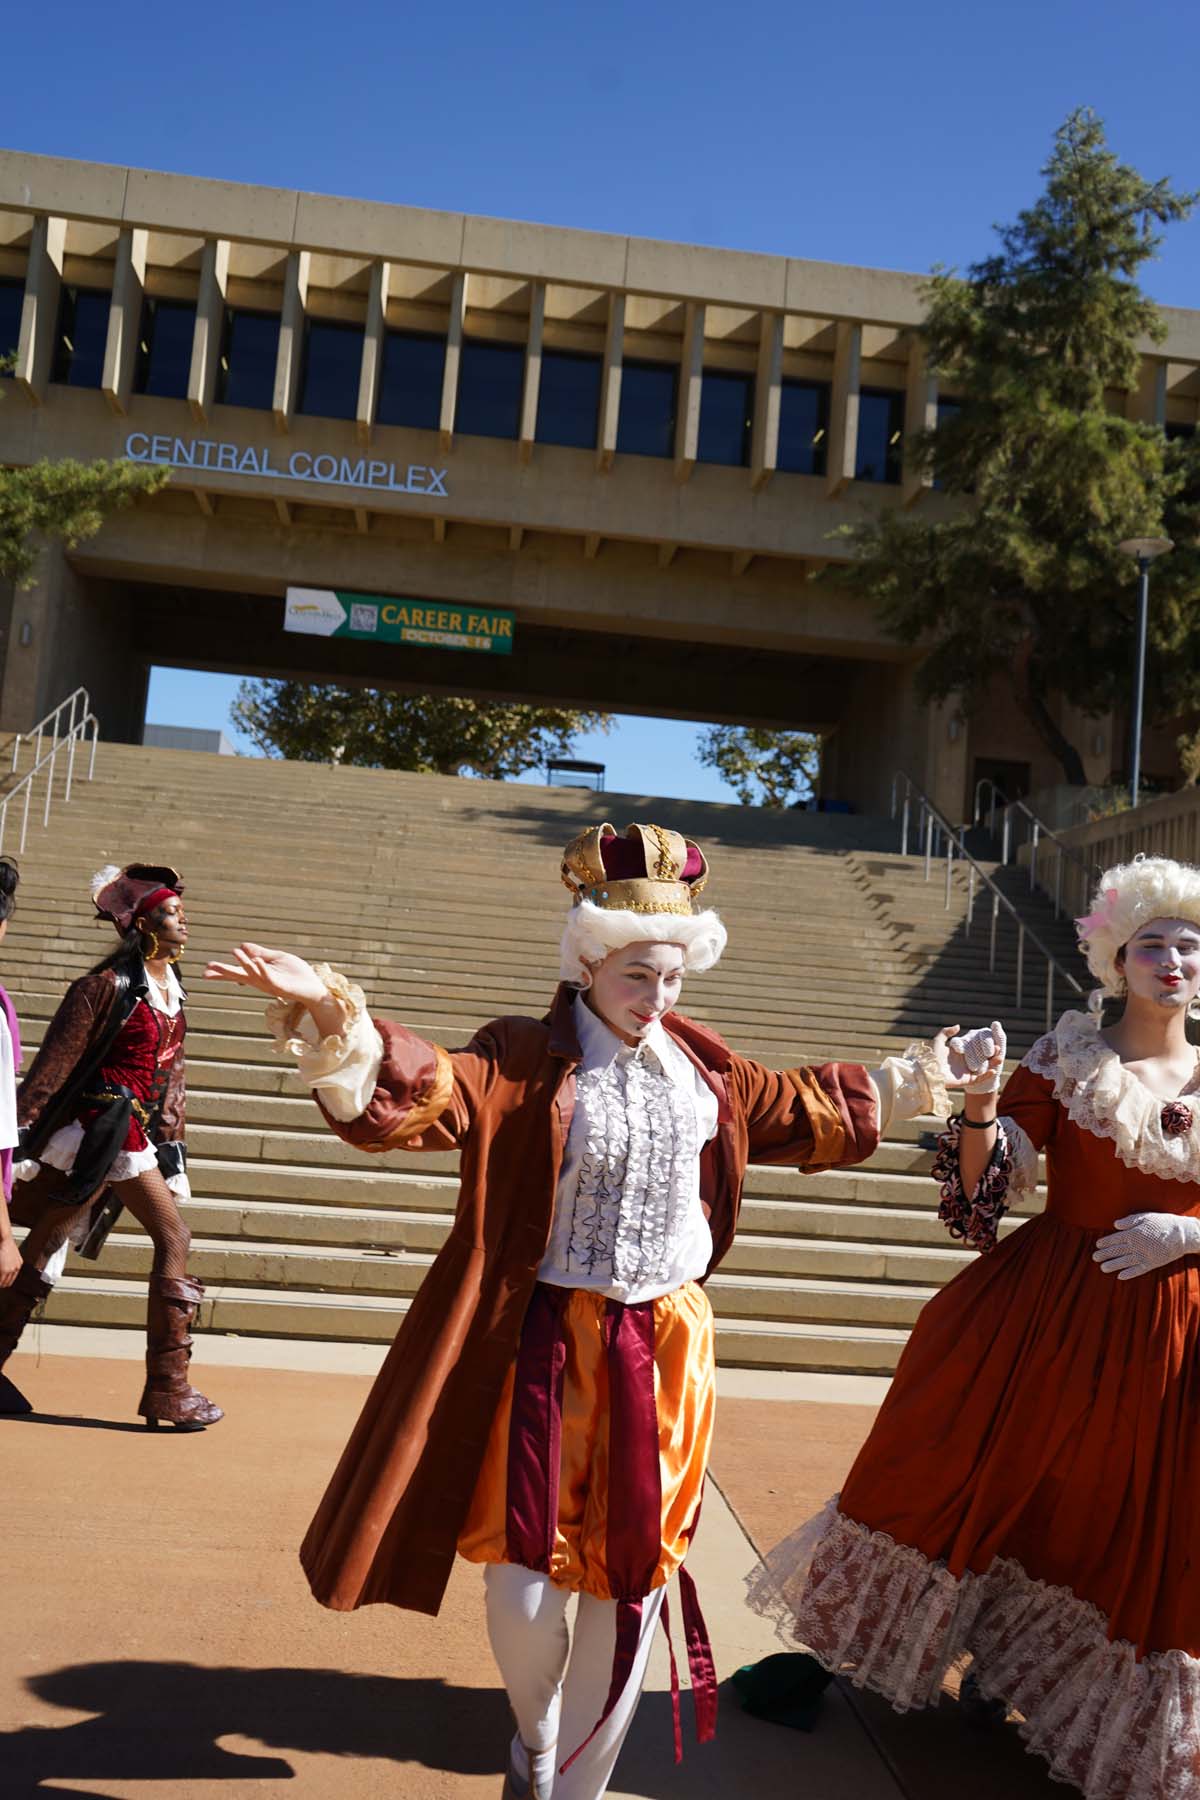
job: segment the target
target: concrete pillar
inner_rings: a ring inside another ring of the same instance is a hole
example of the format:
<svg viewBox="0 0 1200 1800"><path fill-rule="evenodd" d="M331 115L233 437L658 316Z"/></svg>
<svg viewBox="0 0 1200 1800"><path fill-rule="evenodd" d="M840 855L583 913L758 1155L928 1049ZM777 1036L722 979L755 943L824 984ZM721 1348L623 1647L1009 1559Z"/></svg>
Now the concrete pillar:
<svg viewBox="0 0 1200 1800"><path fill-rule="evenodd" d="M43 401L53 362L59 305L66 230L66 221L60 218L40 217L34 220L27 268L17 354L13 372L14 379L36 405Z"/></svg>
<svg viewBox="0 0 1200 1800"><path fill-rule="evenodd" d="M466 272L460 271L453 276L449 311L440 420L440 440L442 449L448 451L452 448L456 417L457 399L468 290L468 277Z"/></svg>
<svg viewBox="0 0 1200 1800"><path fill-rule="evenodd" d="M205 243L202 258L188 390L188 401L193 417L199 422L205 422L210 418L215 399L217 378L223 338L230 246L228 239L210 239Z"/></svg>
<svg viewBox="0 0 1200 1800"><path fill-rule="evenodd" d="M294 251L288 255L279 336L273 402L274 419L278 431L289 431L298 395L310 266L310 252Z"/></svg>
<svg viewBox="0 0 1200 1800"><path fill-rule="evenodd" d="M909 352L904 425L905 436L903 474L901 493L903 505L911 505L932 488L933 478L928 470L917 465L911 449L911 440L918 433L937 429L938 380L929 370L926 349L922 339L914 334Z"/></svg>
<svg viewBox="0 0 1200 1800"><path fill-rule="evenodd" d="M781 405L783 336L783 314L764 312L761 317L752 432L751 485L755 491L765 487L776 469Z"/></svg>
<svg viewBox="0 0 1200 1800"><path fill-rule="evenodd" d="M598 419L596 459L598 471L605 472L611 469L615 457L619 423L626 300L624 294L610 293Z"/></svg>
<svg viewBox="0 0 1200 1800"><path fill-rule="evenodd" d="M83 577L73 568L61 543L51 540L41 551L30 587L0 593L0 731L28 730L79 686L87 688L104 737L126 741L139 741L148 672L136 649L133 608L125 588Z"/></svg>
<svg viewBox="0 0 1200 1800"><path fill-rule="evenodd" d="M144 287L148 231L136 228L124 228L118 241L101 388L114 412L124 416L129 410L144 302Z"/></svg>
<svg viewBox="0 0 1200 1800"><path fill-rule="evenodd" d="M519 458L523 463L531 460L535 438L539 396L543 346L546 287L545 282L534 282L532 287L518 443Z"/></svg>
<svg viewBox="0 0 1200 1800"><path fill-rule="evenodd" d="M1156 357L1143 357L1140 365L1138 385L1126 394L1126 416L1132 420L1164 427L1166 420L1167 375L1167 360Z"/></svg>
<svg viewBox="0 0 1200 1800"><path fill-rule="evenodd" d="M688 302L679 377L675 446L675 472L677 480L682 481L689 477L697 457L700 413L706 308L703 304Z"/></svg>
<svg viewBox="0 0 1200 1800"><path fill-rule="evenodd" d="M856 466L861 368L862 325L841 320L837 325L830 411L829 448L827 463L827 492L832 497L841 492L854 478Z"/></svg>
<svg viewBox="0 0 1200 1800"><path fill-rule="evenodd" d="M376 412L384 349L390 268L388 262L380 260L374 264L371 271L361 362L359 390L356 413L356 430L358 441L366 445L370 443Z"/></svg>
<svg viewBox="0 0 1200 1800"><path fill-rule="evenodd" d="M969 737L965 720L960 715L961 700L952 695L942 701L929 703L926 712L927 729L924 780L923 785L928 796L953 826L959 826L968 819L971 801L968 792L968 755Z"/></svg>

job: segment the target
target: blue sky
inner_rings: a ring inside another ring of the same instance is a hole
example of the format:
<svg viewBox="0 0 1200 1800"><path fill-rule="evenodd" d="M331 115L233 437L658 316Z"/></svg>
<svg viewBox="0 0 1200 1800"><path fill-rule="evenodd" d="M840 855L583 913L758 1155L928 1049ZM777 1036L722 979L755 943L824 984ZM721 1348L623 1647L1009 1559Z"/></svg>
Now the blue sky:
<svg viewBox="0 0 1200 1800"><path fill-rule="evenodd" d="M5 66L30 78L7 80L0 134L14 148L429 206L923 272L936 262L960 266L990 249L990 227L1033 199L1054 129L1073 106L1088 103L1104 117L1113 149L1148 175L1200 189L1200 147L1193 100L1200 77L1200 34L1181 1L1149 0L1135 11L1112 0L1012 0L1002 7L947 0L842 0L835 6L764 0L737 8L701 0L577 7L518 0L502 7L463 0L454 9L351 0L328 10L261 0L123 14L75 0L7 9L4 30ZM643 721L602 741L612 787L638 785L649 743L676 792L698 798L732 797L707 771L689 769L690 728ZM1146 286L1164 304L1200 306L1200 217L1173 230ZM154 679L152 717L170 703L180 722L223 724L230 684L211 677Z"/></svg>

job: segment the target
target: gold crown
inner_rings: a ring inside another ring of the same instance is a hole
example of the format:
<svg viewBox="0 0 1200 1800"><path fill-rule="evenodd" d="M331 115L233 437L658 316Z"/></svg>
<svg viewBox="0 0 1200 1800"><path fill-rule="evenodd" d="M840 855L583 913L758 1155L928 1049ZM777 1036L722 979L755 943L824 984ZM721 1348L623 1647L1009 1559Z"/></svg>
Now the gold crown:
<svg viewBox="0 0 1200 1800"><path fill-rule="evenodd" d="M651 824L630 824L624 836L638 845L646 874L614 879L605 870L601 843L619 836L610 822L583 831L565 850L560 875L577 905L586 900L607 910L626 910L641 913L691 915L694 911L693 899L707 885L708 865L699 847L676 832ZM700 860L699 872L686 880L683 873L692 850Z"/></svg>

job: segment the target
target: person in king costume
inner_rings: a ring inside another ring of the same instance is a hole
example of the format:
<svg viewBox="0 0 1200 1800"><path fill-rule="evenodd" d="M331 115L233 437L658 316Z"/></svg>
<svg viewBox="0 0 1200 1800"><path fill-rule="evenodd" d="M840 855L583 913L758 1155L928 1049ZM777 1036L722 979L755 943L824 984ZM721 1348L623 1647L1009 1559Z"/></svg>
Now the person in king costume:
<svg viewBox="0 0 1200 1800"><path fill-rule="evenodd" d="M410 1309L303 1543L301 1558L316 1599L340 1611L379 1602L436 1614L456 1553L485 1566L487 1628L517 1724L503 1790L508 1800L594 1800L603 1794L638 1701L654 1627L678 1592L701 1741L715 1729L716 1681L700 1608L684 1559L697 1527L713 1422L715 1336L703 1281L730 1248L748 1161L817 1169L851 1165L871 1155L889 1115L928 1111L938 1059L928 1045L873 1072L849 1062L773 1072L730 1051L715 1033L673 1011L684 974L715 965L727 938L717 914L694 907L708 872L697 846L655 825L631 825L623 838L607 824L584 831L566 850L561 873L574 901L562 941L561 982L547 1018L505 1017L484 1025L465 1048L448 1053L397 1023L368 1017L360 990L327 968L250 943L206 972L276 996L268 1015L335 1132L366 1152L461 1150L461 1188L454 1225ZM580 1595L572 1642L564 1616L571 1593Z"/></svg>
<svg viewBox="0 0 1200 1800"><path fill-rule="evenodd" d="M91 887L97 917L117 928L118 949L68 988L16 1097L21 1149L11 1209L13 1221L30 1227L21 1248L22 1267L0 1295L0 1370L12 1354L36 1306L51 1295L70 1243L94 1259L123 1209L127 1207L152 1240L153 1252L147 1307L146 1379L138 1410L150 1429L166 1422L183 1431L197 1431L222 1419L222 1410L189 1385L190 1326L205 1289L186 1272L190 1237L177 1201L189 1197L185 1142L184 993L173 968L188 939L181 878L168 867L138 863L100 870ZM29 1414L32 1405L7 1376L0 1375L0 1414Z"/></svg>
<svg viewBox="0 0 1200 1800"><path fill-rule="evenodd" d="M752 1603L777 1615L820 1662L885 1695L900 1710L936 1703L949 1668L969 1654L971 1685L1000 1717L1012 1708L1028 1748L1090 1800L1194 1800L1200 1792L1200 1559L1195 1552L1200 1506L1200 1053L1185 1030L1200 993L1200 868L1146 857L1106 872L1079 935L1102 1002L1122 1002L1117 1020L1070 1010L1034 1045L996 1100L1005 1045L1000 1026L949 1046L968 1082L963 1114L942 1138L933 1173L942 1183L941 1215L953 1234L985 1253L927 1304L902 1356L889 1394L838 1499L766 1558L752 1581ZM997 1242L997 1225L1010 1197L1033 1194L1040 1152L1046 1153L1046 1210Z"/></svg>

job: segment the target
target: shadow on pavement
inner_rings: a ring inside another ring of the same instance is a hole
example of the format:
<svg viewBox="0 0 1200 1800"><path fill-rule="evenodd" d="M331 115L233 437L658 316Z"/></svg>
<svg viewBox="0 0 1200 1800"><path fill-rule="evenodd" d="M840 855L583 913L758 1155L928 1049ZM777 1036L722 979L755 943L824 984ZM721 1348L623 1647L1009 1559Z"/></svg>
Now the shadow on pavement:
<svg viewBox="0 0 1200 1800"><path fill-rule="evenodd" d="M146 1432L145 1422L141 1420L108 1420L79 1415L62 1415L35 1411L27 1415L6 1415L4 1421L6 1425L32 1426L37 1425L123 1432Z"/></svg>
<svg viewBox="0 0 1200 1800"><path fill-rule="evenodd" d="M26 1686L43 1702L95 1716L63 1726L30 1726L0 1735L0 1762L5 1800L54 1794L53 1781L201 1781L292 1780L296 1771L284 1757L228 1751L217 1740L229 1737L254 1739L276 1750L392 1760L465 1774L500 1773L510 1728L506 1701L500 1690L453 1687L436 1678L403 1679L319 1669L204 1667L188 1663L114 1661L74 1664L28 1679Z"/></svg>

